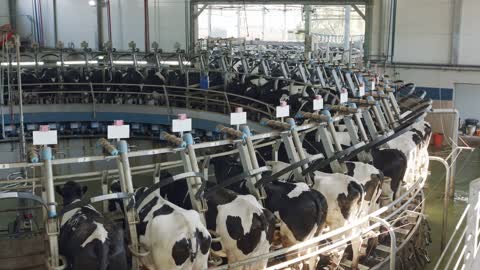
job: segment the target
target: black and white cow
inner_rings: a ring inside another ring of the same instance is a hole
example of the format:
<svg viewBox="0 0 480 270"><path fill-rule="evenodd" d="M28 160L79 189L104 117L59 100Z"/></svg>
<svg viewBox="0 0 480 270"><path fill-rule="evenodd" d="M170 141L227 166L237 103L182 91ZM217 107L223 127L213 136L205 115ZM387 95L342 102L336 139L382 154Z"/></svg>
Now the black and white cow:
<svg viewBox="0 0 480 270"><path fill-rule="evenodd" d="M346 174L330 173L316 171L312 174L314 183L311 188L321 193L326 199L328 206L326 221L326 225L331 231L354 223L361 217L369 214L378 208L378 198L381 192L382 179L380 175L374 175L369 176L369 180L365 182ZM352 266L354 270L358 265L361 254L362 239L359 237L351 240L353 253ZM279 161L271 162L267 162L272 168L273 173L279 172L290 165ZM353 235L360 229L368 226L368 222L357 228L340 235L331 238L334 241ZM333 257L333 263L338 266L343 255L346 246L336 250L332 253ZM358 173L365 173L363 168L359 167L358 169L352 168L352 170ZM286 180L291 177L287 175L283 177Z"/></svg>
<svg viewBox="0 0 480 270"><path fill-rule="evenodd" d="M216 237L220 237L220 240L212 243L212 250L215 255L222 257L226 257L230 264L268 253L270 249L273 239L275 227L275 219L273 214L262 206L252 195L241 195L233 191L225 189L220 189L206 196L208 208L205 214L207 226L208 230ZM176 181L174 183L162 188L162 194L172 202L182 207L192 207L187 193L188 190L186 181ZM245 270L263 269L267 266L267 259L234 269ZM165 174L164 177L169 177L169 174Z"/></svg>
<svg viewBox="0 0 480 270"><path fill-rule="evenodd" d="M150 270L172 269L173 270L205 270L208 266L208 259L211 241L211 237L207 229L202 223L200 215L196 211L190 210L186 210L175 205L164 199L160 196L158 191L154 191L144 198L137 209L140 223L137 226L137 231L139 238L140 247L148 252L148 254L140 258L142 265ZM142 198L144 193L148 192L148 188L143 187L135 190L135 199ZM117 181L111 184L112 192L120 192L120 183Z"/></svg>
<svg viewBox="0 0 480 270"><path fill-rule="evenodd" d="M272 212L280 221L280 226L279 235L283 247L288 247L307 240L319 235L323 230L325 226L326 217L328 206L325 198L320 192L310 189L306 183L294 183L278 181L275 180L263 186L267 196L265 199L265 207ZM228 156L211 159L214 166L217 182L220 183L243 172L243 168L233 156ZM230 186L236 191L242 194L249 194L246 184L246 179ZM312 261L307 262L313 267L315 263ZM297 218L302 215L301 219Z"/></svg>
<svg viewBox="0 0 480 270"><path fill-rule="evenodd" d="M407 160L407 167L403 181L405 185L404 185L403 189L407 189L414 184L419 177L425 179L428 175L429 158L428 147L431 135L431 125L424 121L419 121L412 125L411 130L388 142L381 148L386 149L395 149L402 152L405 156Z"/></svg>
<svg viewBox="0 0 480 270"><path fill-rule="evenodd" d="M123 230L105 218L91 205L87 205L82 207L74 208L64 213L61 220L59 243L60 254L67 258L68 269L75 270L93 269L106 270L126 270L128 269ZM64 207L68 207L71 204L80 201L87 190L87 187L83 187L76 183L71 181L66 183L63 187L56 186L56 191L62 196Z"/></svg>

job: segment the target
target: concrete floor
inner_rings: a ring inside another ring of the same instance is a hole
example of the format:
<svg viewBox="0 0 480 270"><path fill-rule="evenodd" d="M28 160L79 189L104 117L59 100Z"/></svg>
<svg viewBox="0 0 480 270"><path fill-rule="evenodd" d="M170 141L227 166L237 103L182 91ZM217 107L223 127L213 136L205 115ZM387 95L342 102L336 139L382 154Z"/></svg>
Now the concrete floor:
<svg viewBox="0 0 480 270"><path fill-rule="evenodd" d="M433 269L441 253L440 246L442 230L441 231L443 210L443 197L445 181L445 170L443 166L437 162L431 162L430 166L431 174L428 180L428 187L425 192L426 196L426 214L432 230L432 237L433 243L429 246L428 251L432 262L425 269ZM468 186L471 181L480 177L480 170L478 166L480 163L480 148L477 148L472 152L464 150L457 160L457 167L455 175L455 199L450 202L448 210L448 236L444 243L446 243L450 237L459 219L465 208L468 195ZM448 149L432 149L430 156L444 156L448 155ZM448 249L453 251L453 248Z"/></svg>

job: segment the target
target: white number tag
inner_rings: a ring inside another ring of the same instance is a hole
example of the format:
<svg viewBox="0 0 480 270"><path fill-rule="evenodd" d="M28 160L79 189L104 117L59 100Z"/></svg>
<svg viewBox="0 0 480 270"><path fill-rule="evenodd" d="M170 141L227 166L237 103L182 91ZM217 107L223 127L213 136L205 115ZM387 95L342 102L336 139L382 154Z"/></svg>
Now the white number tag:
<svg viewBox="0 0 480 270"><path fill-rule="evenodd" d="M276 116L277 118L288 117L290 116L290 106L286 105L288 106L277 106L276 109Z"/></svg>

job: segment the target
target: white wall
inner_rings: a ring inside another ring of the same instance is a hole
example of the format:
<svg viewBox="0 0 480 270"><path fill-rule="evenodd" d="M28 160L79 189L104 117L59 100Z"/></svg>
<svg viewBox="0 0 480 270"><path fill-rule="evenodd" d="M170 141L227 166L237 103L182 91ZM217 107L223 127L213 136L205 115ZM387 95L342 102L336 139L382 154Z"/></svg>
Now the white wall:
<svg viewBox="0 0 480 270"><path fill-rule="evenodd" d="M174 51L175 44L178 42L181 48L185 50L187 41L186 34L187 28L185 24L186 12L186 8L189 4L189 0L149 0L150 36L150 42L158 42L160 47L165 51Z"/></svg>
<svg viewBox="0 0 480 270"><path fill-rule="evenodd" d="M451 36L453 5L453 0L399 0L397 6L395 46L394 62L401 62L424 63L438 63L436 64L448 63L450 59L451 44L452 34Z"/></svg>
<svg viewBox="0 0 480 270"><path fill-rule="evenodd" d="M1 25L9 23L9 6L8 1L4 0L0 1L0 25Z"/></svg>
<svg viewBox="0 0 480 270"><path fill-rule="evenodd" d="M77 48L80 47L81 42L84 41L88 42L90 47L95 48L98 41L96 8L88 6L88 0L62 0L57 2L57 18L58 40L64 42L66 47L68 43L73 42Z"/></svg>
<svg viewBox="0 0 480 270"><path fill-rule="evenodd" d="M112 44L114 48L124 51L128 49L128 44L130 41L134 41L139 49L143 51L145 49L144 34L144 0L130 0L124 1L111 1L112 35ZM104 35L104 39L108 40L108 31L105 26ZM106 9L104 7L104 17L106 20L107 16Z"/></svg>
<svg viewBox="0 0 480 270"><path fill-rule="evenodd" d="M480 65L480 55L478 52L480 41L480 34L478 26L480 25L480 18L479 14L480 8L480 0L463 0L463 4L461 26L461 31L460 36L461 36L459 56L459 63L466 65Z"/></svg>
<svg viewBox="0 0 480 270"><path fill-rule="evenodd" d="M479 119L480 113L480 108L479 104L480 98L480 84L469 84L459 83L455 85L455 98L454 96L455 103L455 107L459 109L460 117L463 119L470 118Z"/></svg>
<svg viewBox="0 0 480 270"><path fill-rule="evenodd" d="M173 51L177 41L182 49L186 47L186 33L185 16L189 0L149 0L150 34L150 43L157 41L162 49L166 51ZM97 16L96 8L88 6L88 0L57 0L57 16L58 40L63 41L66 45L72 41L78 49L82 41L87 41L92 48L97 48L98 41ZM141 50L145 50L144 31L144 0L111 0L112 33L112 45L119 50L127 50L129 41L134 41ZM50 47L55 46L54 41L53 6L53 0L42 0L43 21L45 40L45 46ZM17 14L33 16L32 0L17 0ZM19 31L24 34L30 34L31 23L23 17L19 24ZM103 19L104 42L108 41L107 18L107 9L103 7ZM0 0L1 4L8 1Z"/></svg>
<svg viewBox="0 0 480 270"><path fill-rule="evenodd" d="M419 86L437 88L446 88L453 89L455 84L455 83L459 83L480 84L480 71L458 70L451 70L416 68L388 68L386 73L387 73L396 78L404 80L409 82L413 82Z"/></svg>

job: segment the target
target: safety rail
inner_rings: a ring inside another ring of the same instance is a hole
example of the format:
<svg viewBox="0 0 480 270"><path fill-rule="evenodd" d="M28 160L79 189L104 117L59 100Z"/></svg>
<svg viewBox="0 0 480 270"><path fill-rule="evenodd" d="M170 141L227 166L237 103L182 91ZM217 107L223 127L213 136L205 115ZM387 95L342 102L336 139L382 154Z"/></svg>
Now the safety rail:
<svg viewBox="0 0 480 270"><path fill-rule="evenodd" d="M469 189L469 195L468 202L451 235L436 264L434 269L463 269L468 270L473 269L477 269L480 262L480 256L478 256L478 251L480 248L479 240L480 226L480 178L470 182ZM452 250L452 245L456 240L456 242ZM452 262L455 262L453 266L451 268Z"/></svg>
<svg viewBox="0 0 480 270"><path fill-rule="evenodd" d="M326 253L346 244L353 239L364 236L369 232L375 229L385 225L385 221L400 216L413 200L422 192L426 179L419 178L415 183L408 191L404 193L395 200L389 204L372 213L362 217L357 221L348 225L321 235L290 247L284 248L262 255L232 264L216 267L208 270L225 270L248 265L260 260L268 259L272 259L279 256L294 252L299 252L315 246L319 249L303 256L275 265L268 267L267 270L281 269L293 264L306 260L311 257ZM321 242L343 234L358 227L362 229L358 232L335 242L330 241L324 246L320 245ZM396 254L394 251L396 248L396 244L391 246L390 255L390 262L394 264ZM377 220L375 223L371 224L367 227L360 227L372 219ZM387 230L392 231L391 227ZM401 204L398 208L395 206Z"/></svg>
<svg viewBox="0 0 480 270"><path fill-rule="evenodd" d="M345 244L350 240L356 237L363 237L370 231L381 226L386 226L385 220L389 220L405 213L409 213L405 209L416 197L422 189L425 182L425 179L419 179L408 191L399 196L397 200L368 215L363 217L353 224L324 234L308 241L293 246L288 248L284 248L258 257L226 266L219 266L213 270L227 269L238 266L247 265L257 260L271 259L277 256L284 254L301 251L316 246L321 248L312 253L282 263L277 266L272 266L268 269L277 269L300 261L316 255L330 251L340 246ZM115 156L89 156L91 157L69 158L59 159L50 161L52 166L56 165L102 161L107 161L119 158ZM251 141L255 142L254 147L263 147L275 144L275 139L279 138L284 131L273 131L271 132L252 136ZM84 181L103 181L105 174L101 172L99 173L88 173L57 176L52 178L55 185L62 184L57 180L74 180L77 178L85 176ZM134 157L149 156L162 154L175 153L183 150L180 148L162 148L153 150L133 151L125 154L126 158ZM337 242L322 247L319 242L345 233L355 228L362 228L359 232ZM195 144L194 149L202 149L230 145L234 142L242 140L225 140L221 141ZM147 165L135 168L131 168L131 175L143 173L147 170L153 172L158 165L163 169L167 169L167 163ZM0 169L31 167L38 167L43 166L43 163L14 163L12 164L0 164ZM297 127L298 132L310 132L315 130L315 127L322 124L316 123ZM178 167L182 166L181 160L177 162L169 162L170 167ZM232 153L238 152L238 150L226 151L228 152L217 153L216 156L228 155ZM22 180L22 182L41 182L41 178L33 178L26 180ZM397 246L392 244L391 260L395 261L393 249ZM198 160L208 158L208 156L198 157ZM37 187L41 187L43 183L36 183ZM393 232L393 228L386 228L391 232ZM372 219L375 219L375 224L371 223ZM402 205L397 208L394 207L399 204ZM106 176L110 176L109 171ZM113 169L112 173L116 173Z"/></svg>
<svg viewBox="0 0 480 270"><path fill-rule="evenodd" d="M229 113L235 111L235 107L243 107L245 111L252 112L248 114L253 120L257 120L263 117L273 118L275 111L275 107L262 101L229 92L188 87L163 85L135 84L101 83L46 83L42 84L22 84L23 90L23 105L34 104L92 104L94 110L96 104L119 104L117 102L128 105L131 100L134 105L152 105L180 108L195 109L225 113ZM12 105L18 105L18 97L11 97ZM41 89L46 86L51 87L59 87L55 91ZM49 99L49 103L43 102L42 98ZM139 89L139 91L131 91L132 88ZM109 87L117 90L103 90L109 88ZM148 89L149 92L143 92L143 89ZM255 114L260 118L254 119ZM17 87L13 83L11 87ZM86 87L82 90L78 87ZM53 97L57 99L51 99Z"/></svg>

